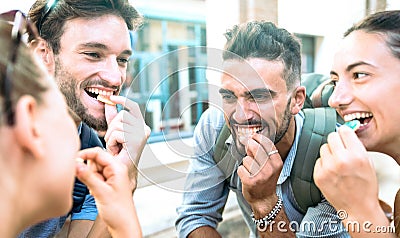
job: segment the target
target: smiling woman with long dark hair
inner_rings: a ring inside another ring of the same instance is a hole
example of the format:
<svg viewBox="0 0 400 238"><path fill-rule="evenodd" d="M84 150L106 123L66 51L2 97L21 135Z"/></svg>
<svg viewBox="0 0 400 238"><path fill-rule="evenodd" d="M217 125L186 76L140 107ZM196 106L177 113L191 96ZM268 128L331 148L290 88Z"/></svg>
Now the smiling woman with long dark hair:
<svg viewBox="0 0 400 238"><path fill-rule="evenodd" d="M316 163L314 175L317 184L327 199L337 210L345 213L343 222L346 226L353 223L360 224L360 230L348 229L353 237L394 237L394 231L379 204L377 179L373 165L367 155L367 150L384 153L392 157L400 165L400 111L396 102L400 100L400 77L400 11L385 11L373 14L367 17L347 31L340 47L336 53L331 73L331 77L336 86L329 102L346 121L360 121L360 127L355 132L347 127L342 127L336 132L329 135L327 144L321 146L321 158ZM395 204L395 214L394 220L397 225L397 236L400 235L399 226L400 215L396 213L399 209L399 192ZM368 227L362 226L369 223Z"/></svg>

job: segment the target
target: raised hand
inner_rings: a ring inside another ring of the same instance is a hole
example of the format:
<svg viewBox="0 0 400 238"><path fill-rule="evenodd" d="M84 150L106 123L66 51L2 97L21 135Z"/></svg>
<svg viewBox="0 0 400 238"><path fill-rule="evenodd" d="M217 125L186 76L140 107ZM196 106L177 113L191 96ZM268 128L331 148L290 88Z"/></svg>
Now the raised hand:
<svg viewBox="0 0 400 238"><path fill-rule="evenodd" d="M126 165L127 165L131 182L131 190L135 191L137 184L136 180L137 176L137 168L140 157L150 133L150 128L145 123L139 108L138 104L122 96L111 96L110 99L114 103L123 105L125 109L118 112L115 106L105 104L105 114L108 126L108 129L104 137L107 149L114 157L118 159Z"/></svg>
<svg viewBox="0 0 400 238"><path fill-rule="evenodd" d="M114 237L141 237L142 233L133 201L127 167L121 162L115 159L107 152L97 147L83 150L78 153L78 157L83 161L76 164L76 175L82 182L86 184L89 189L90 193L94 196L99 213L99 215L106 224L110 233ZM83 164L84 160L88 164Z"/></svg>
<svg viewBox="0 0 400 238"><path fill-rule="evenodd" d="M242 144L246 145L246 150L247 156L243 158L243 164L238 169L238 174L242 182L243 195L252 207L263 207L269 211L277 202L276 189L277 182L283 166L283 162L272 141L263 135L255 134L246 141L241 141Z"/></svg>
<svg viewBox="0 0 400 238"><path fill-rule="evenodd" d="M354 209L356 212L361 207L367 208L373 206L379 207L378 198L378 184L374 168L372 162L369 158L366 150L362 143L351 129L345 126L341 126L338 132L331 133L328 137L327 142L329 143L323 145L320 150L320 154L321 158L317 160L314 172L314 178L317 185L328 200L336 209L342 209L349 213Z"/></svg>
<svg viewBox="0 0 400 238"><path fill-rule="evenodd" d="M317 160L314 171L314 179L316 184L320 189L325 197L336 209L341 214L344 224L357 222L362 225L366 222L372 223L368 230L363 230L353 233L349 230L353 237L365 237L369 230L373 231L376 226L389 226L389 222L379 204L378 191L378 183L373 164L367 153L365 148L353 130L346 126L341 126L337 132L333 132L328 136L327 143L322 146L320 150L320 154L321 158ZM389 237L387 233L377 234L369 232L371 234ZM377 214L372 217L371 214Z"/></svg>

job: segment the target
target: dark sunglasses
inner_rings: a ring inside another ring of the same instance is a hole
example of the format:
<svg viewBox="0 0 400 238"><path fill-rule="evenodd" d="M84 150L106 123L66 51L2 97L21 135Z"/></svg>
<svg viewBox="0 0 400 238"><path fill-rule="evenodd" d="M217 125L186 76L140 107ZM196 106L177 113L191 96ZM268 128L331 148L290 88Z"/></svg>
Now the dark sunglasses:
<svg viewBox="0 0 400 238"><path fill-rule="evenodd" d="M12 126L15 121L14 114L14 110L12 106L11 94L12 88L12 77L14 70L14 66L17 60L17 54L21 41L27 44L27 36L24 34L27 33L34 35L36 39L39 35L35 27L20 10L13 10L11 11L0 14L0 20L10 23L12 25L11 36L12 43L11 48L10 60L7 64L5 77L3 81L3 90L2 94L4 95L4 110L6 114L6 121L8 125Z"/></svg>

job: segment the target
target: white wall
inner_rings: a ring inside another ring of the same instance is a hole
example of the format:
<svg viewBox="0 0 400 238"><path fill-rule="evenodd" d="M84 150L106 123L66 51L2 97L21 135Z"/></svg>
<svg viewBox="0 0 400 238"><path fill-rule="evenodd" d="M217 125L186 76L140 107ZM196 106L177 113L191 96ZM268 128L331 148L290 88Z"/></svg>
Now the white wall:
<svg viewBox="0 0 400 238"><path fill-rule="evenodd" d="M398 0L387 0L387 10L399 10L400 8L400 1Z"/></svg>
<svg viewBox="0 0 400 238"><path fill-rule="evenodd" d="M354 23L362 18L365 13L365 0L354 0L350 1L346 0L323 1L319 0L278 0L278 25L294 33L318 36L316 52L315 71L321 73L329 73L333 56L336 47L340 41L344 31ZM240 5L239 0L206 0L207 38L207 46L222 49L225 39L222 34L228 29L239 22ZM214 80L215 76L211 74L207 78ZM399 0L392 0L400 5Z"/></svg>
<svg viewBox="0 0 400 238"><path fill-rule="evenodd" d="M2 0L0 6L0 12L4 12L10 10L16 9L21 10L26 13L27 13L30 7L34 2L36 0Z"/></svg>
<svg viewBox="0 0 400 238"><path fill-rule="evenodd" d="M365 0L353 0L351 1L345 0L325 1L315 0L280 0L278 7L278 22L279 26L285 28L291 32L296 33L320 36L317 43L315 66L315 71L321 73L329 73L334 52L336 47L340 41L345 30L351 26L365 15Z"/></svg>
<svg viewBox="0 0 400 238"><path fill-rule="evenodd" d="M278 0L278 25L285 28L294 33L306 34L320 36L317 42L317 46L315 66L315 71L321 73L325 73L329 72L335 48L338 43L341 39L343 32L355 22L362 18L365 13L365 0L334 0L330 1L312 0ZM239 22L239 8L240 4L239 0L206 0L205 2L192 0L130 0L135 7L142 8L151 8L156 10L173 12L179 14L205 15L208 23L213 25L207 28L207 42L209 47L222 48L225 41L223 34L226 30ZM0 12L12 9L21 9L27 13L30 6L35 0L2 0L0 7ZM400 0L387 0L387 9L400 9ZM209 76L210 80L215 76Z"/></svg>

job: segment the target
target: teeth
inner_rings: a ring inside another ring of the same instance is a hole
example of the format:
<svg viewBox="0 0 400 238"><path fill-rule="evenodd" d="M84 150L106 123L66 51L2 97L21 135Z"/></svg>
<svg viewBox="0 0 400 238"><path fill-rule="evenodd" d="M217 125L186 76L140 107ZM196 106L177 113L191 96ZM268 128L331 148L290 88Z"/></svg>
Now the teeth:
<svg viewBox="0 0 400 238"><path fill-rule="evenodd" d="M254 134L258 131L262 129L262 127L250 127L252 128L244 127L238 127L238 134L241 136L246 136L248 137Z"/></svg>
<svg viewBox="0 0 400 238"><path fill-rule="evenodd" d="M344 115L344 119L346 122L349 121L356 119L371 117L373 116L373 114L368 112L363 112L361 113L357 112L359 113L355 113Z"/></svg>
<svg viewBox="0 0 400 238"><path fill-rule="evenodd" d="M109 96L108 97L112 95L113 95L114 92L112 91L100 90L97 88L87 88L86 90L91 93L97 94L105 96Z"/></svg>

